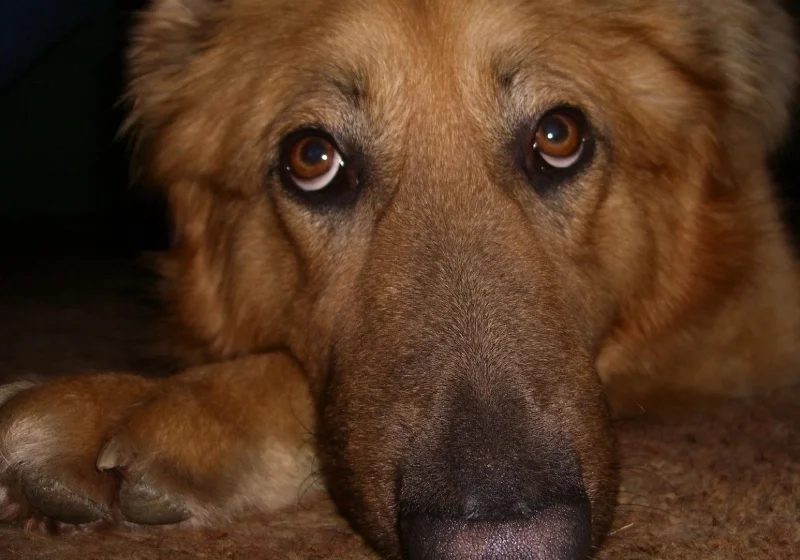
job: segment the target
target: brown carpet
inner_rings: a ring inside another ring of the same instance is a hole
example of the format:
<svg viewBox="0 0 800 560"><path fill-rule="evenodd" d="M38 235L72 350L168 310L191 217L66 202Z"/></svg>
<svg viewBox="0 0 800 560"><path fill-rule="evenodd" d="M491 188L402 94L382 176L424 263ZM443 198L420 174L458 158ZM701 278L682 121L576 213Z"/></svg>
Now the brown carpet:
<svg viewBox="0 0 800 560"><path fill-rule="evenodd" d="M620 426L624 473L619 510L614 530L598 557L602 559L800 559L800 395L800 386L768 397L727 403L705 412L686 413L662 419L637 419ZM41 261L3 260L0 269L0 376L27 372L75 372L107 368L141 368L139 335L147 332L147 313L133 296L139 277L126 261L82 259ZM0 559L88 560L110 558L123 560L166 559L361 559L374 558L325 500L313 505L248 520L218 530L184 531L164 529L108 530L57 536L25 532L15 525L0 525Z"/></svg>

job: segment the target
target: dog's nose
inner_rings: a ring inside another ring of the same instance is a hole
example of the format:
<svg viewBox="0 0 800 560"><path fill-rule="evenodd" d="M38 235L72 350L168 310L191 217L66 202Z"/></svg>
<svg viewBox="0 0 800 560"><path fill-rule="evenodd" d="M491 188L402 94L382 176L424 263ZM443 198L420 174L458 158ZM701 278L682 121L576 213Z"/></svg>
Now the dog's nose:
<svg viewBox="0 0 800 560"><path fill-rule="evenodd" d="M469 392L457 393L451 404L443 408L439 423L429 436L420 439L401 476L400 485L400 533L407 556L414 560L431 559L513 559L582 560L588 557L592 542L591 506L584 487L580 466L566 438L558 432L557 424L510 391L494 398L478 398Z"/></svg>
<svg viewBox="0 0 800 560"><path fill-rule="evenodd" d="M423 514L410 514L401 517L401 531L406 554L412 560L582 560L589 556L591 544L590 515L588 502L577 504L555 504L522 518L500 520L452 518Z"/></svg>

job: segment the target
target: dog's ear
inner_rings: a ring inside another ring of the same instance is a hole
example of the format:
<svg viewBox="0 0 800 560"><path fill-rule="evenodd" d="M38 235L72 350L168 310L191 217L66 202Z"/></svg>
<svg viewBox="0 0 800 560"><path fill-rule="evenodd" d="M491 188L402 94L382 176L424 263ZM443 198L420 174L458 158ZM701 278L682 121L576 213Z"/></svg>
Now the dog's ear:
<svg viewBox="0 0 800 560"><path fill-rule="evenodd" d="M229 7L229 0L155 0L148 9L141 13L131 31L130 42L127 52L127 89L125 99L128 106L128 117L122 132L131 133L135 138L138 149L146 145L150 137L156 135L163 124L173 119L176 111L185 106L186 102L181 92L187 90L191 64L213 39L225 18L225 12Z"/></svg>
<svg viewBox="0 0 800 560"><path fill-rule="evenodd" d="M756 4L749 2L702 2L713 12L705 20L702 31L703 43L713 54L710 58L708 72L719 77L723 85L727 103L734 113L730 126L746 130L749 134L758 133L757 141L768 151L775 149L785 138L790 120L791 105L798 82L798 56L793 20L776 1L763 1Z"/></svg>
<svg viewBox="0 0 800 560"><path fill-rule="evenodd" d="M247 103L237 102L243 94L240 80L248 79L245 72L231 71L231 61L237 60L236 44L225 43L223 35L232 18L232 4L226 0L156 0L141 15L132 32L128 55L127 96L128 118L123 131L133 139L133 171L167 199L172 233L170 253L157 264L164 281L163 298L177 327L160 334L166 355L191 363L245 353L252 348L267 345L278 328L262 318L280 317L272 307L282 304L279 294L282 270L275 241L263 232L271 226L266 204L246 204L234 187L260 180L257 133L241 138ZM271 259L244 258L241 239L259 246Z"/></svg>
<svg viewBox="0 0 800 560"><path fill-rule="evenodd" d="M129 60L132 77L144 75L152 71L176 71L190 62L193 56L212 35L217 23L223 19L225 9L229 7L228 0L155 0L147 10L142 13L132 32Z"/></svg>

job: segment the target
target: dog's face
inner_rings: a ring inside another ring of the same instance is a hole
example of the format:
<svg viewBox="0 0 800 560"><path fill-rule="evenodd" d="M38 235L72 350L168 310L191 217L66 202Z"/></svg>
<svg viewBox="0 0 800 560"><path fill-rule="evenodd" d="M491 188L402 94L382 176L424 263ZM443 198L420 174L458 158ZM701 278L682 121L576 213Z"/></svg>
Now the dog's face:
<svg viewBox="0 0 800 560"><path fill-rule="evenodd" d="M578 558L600 543L610 524L617 485L613 440L597 367L626 337L652 338L710 294L747 251L747 240L724 219L700 219L732 207L731 167L719 137L733 116L703 43L688 31L679 3L498 1L259 1L161 0L145 18L132 51L132 98L141 147L156 180L167 186L177 228L173 266L176 312L215 357L285 346L306 369L318 407L319 449L330 490L345 515L384 553L437 558L485 557ZM771 124L766 116L741 146L762 157Z"/></svg>

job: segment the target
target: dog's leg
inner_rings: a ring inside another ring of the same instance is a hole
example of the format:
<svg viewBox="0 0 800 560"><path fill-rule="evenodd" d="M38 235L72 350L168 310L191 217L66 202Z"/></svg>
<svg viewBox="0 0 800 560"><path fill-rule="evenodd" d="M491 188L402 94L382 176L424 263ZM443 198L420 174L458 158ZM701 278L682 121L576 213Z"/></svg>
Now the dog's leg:
<svg viewBox="0 0 800 560"><path fill-rule="evenodd" d="M172 378L155 380L120 374L102 374L65 378L42 384L22 382L0 387L0 517L22 519L36 511L58 521L75 524L118 518L140 524L164 524L182 522L192 524L219 523L246 511L273 509L296 502L306 490L314 470L315 456L311 439L312 409L306 383L297 366L286 356L275 353L192 369Z"/></svg>

